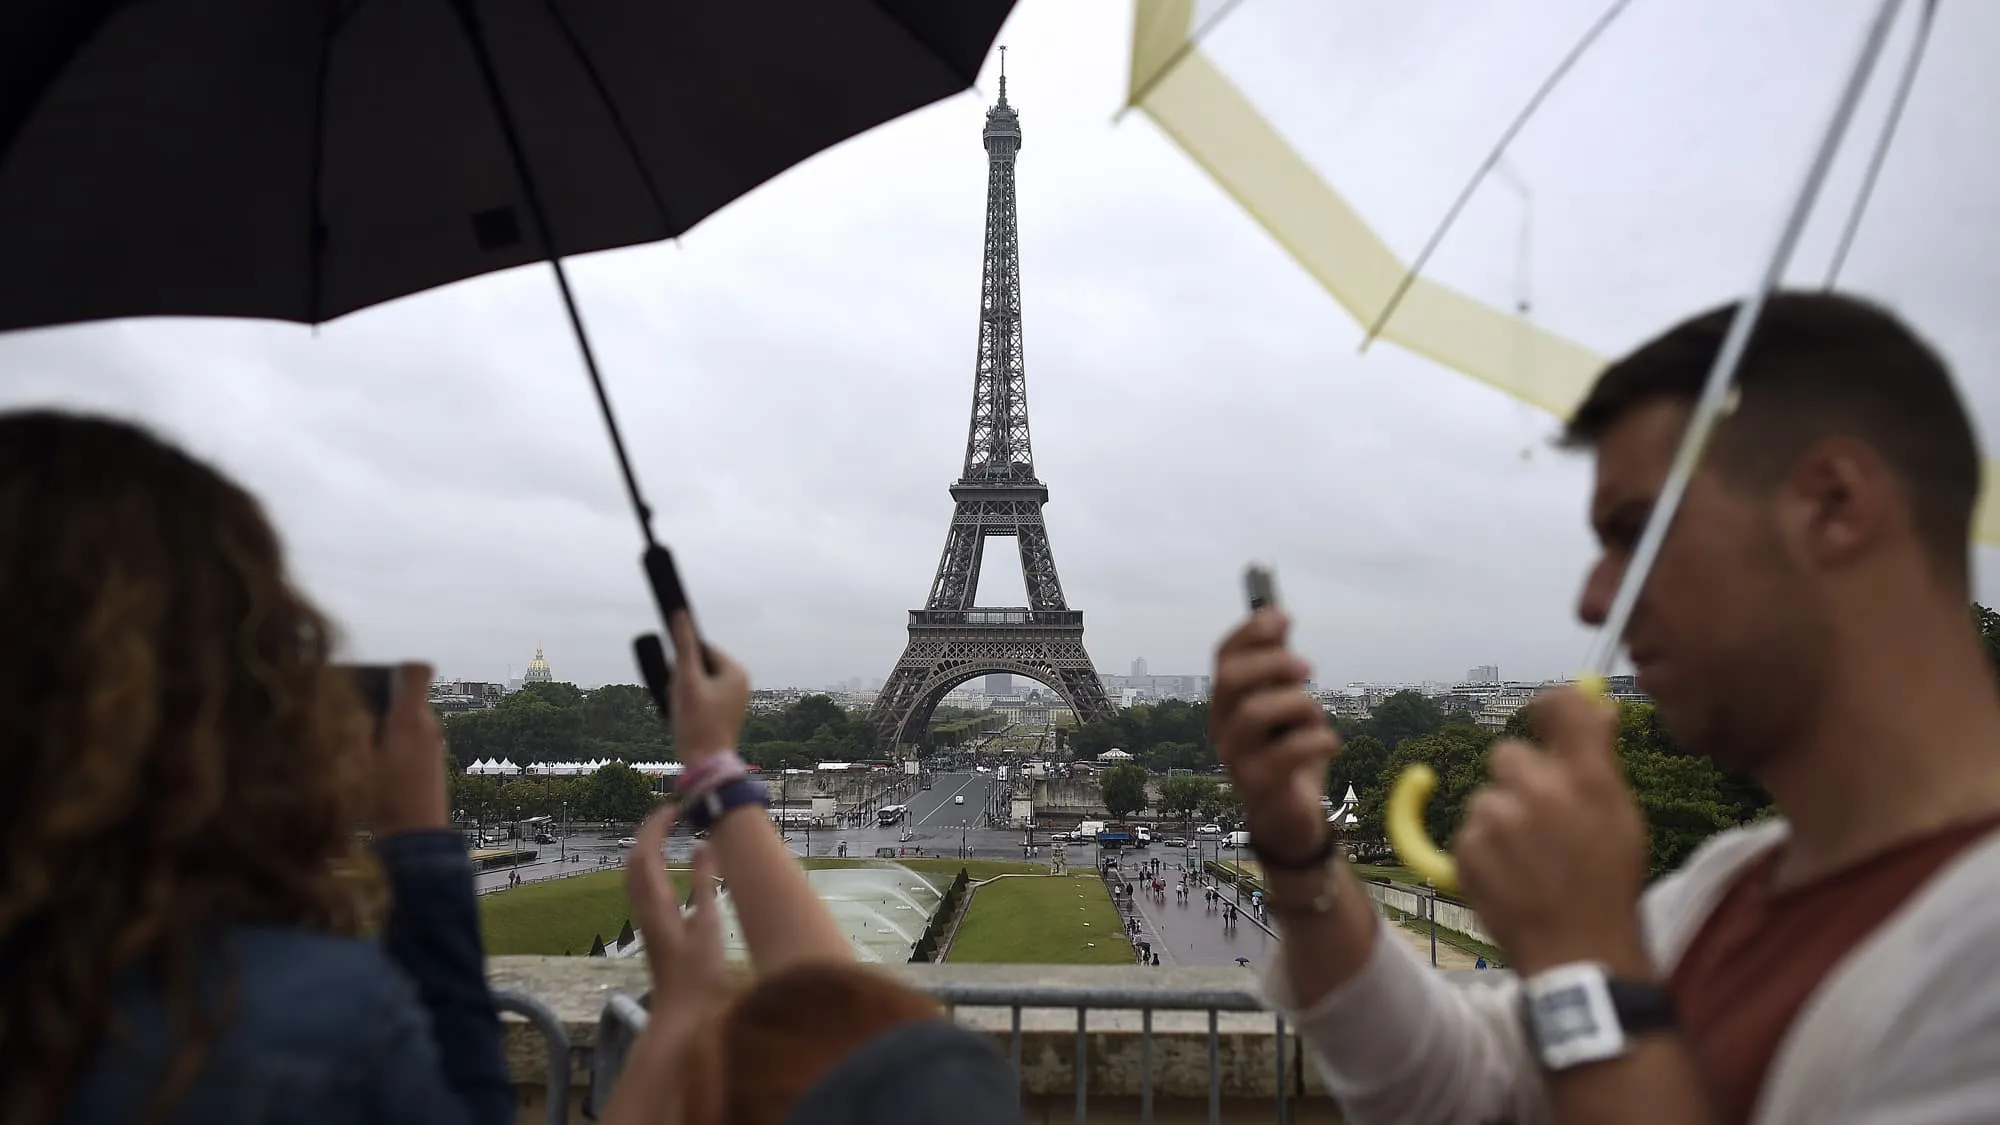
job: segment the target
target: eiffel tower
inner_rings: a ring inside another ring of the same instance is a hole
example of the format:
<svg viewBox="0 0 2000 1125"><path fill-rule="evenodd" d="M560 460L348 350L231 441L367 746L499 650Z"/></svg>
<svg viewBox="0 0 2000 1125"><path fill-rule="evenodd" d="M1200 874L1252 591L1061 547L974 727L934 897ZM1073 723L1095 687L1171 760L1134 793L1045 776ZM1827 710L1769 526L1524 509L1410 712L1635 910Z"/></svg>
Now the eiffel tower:
<svg viewBox="0 0 2000 1125"><path fill-rule="evenodd" d="M1004 57L997 104L989 109L982 135L989 166L979 337L971 421L962 476L950 489L956 508L926 607L910 612L908 644L877 699L870 717L885 747L907 748L922 739L937 705L947 692L980 674L1012 672L1052 688L1083 722L1109 713L1112 708L1083 643L1083 614L1066 606L1043 517L1049 491L1034 471L1029 433L1023 353L1020 272L1014 161L1023 141L1017 114L1006 98ZM974 605L987 537L1010 536L1016 538L1030 604L1026 607L982 608Z"/></svg>

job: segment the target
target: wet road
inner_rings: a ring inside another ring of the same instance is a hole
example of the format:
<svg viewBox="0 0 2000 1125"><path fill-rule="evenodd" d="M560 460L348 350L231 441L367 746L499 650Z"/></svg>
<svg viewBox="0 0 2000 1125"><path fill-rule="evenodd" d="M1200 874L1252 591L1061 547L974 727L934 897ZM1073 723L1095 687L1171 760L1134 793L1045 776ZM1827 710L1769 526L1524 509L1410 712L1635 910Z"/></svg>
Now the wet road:
<svg viewBox="0 0 2000 1125"><path fill-rule="evenodd" d="M1145 889L1143 877L1138 874L1138 862L1150 858L1140 851L1122 868L1138 890L1134 897L1140 925L1139 940L1150 942L1154 951L1160 953L1162 966L1227 966L1237 964L1239 958L1247 959L1251 968L1260 968L1276 953L1277 939L1249 918L1247 900L1234 927L1225 924L1222 906L1208 904L1199 889L1192 889L1186 900L1178 899L1173 890L1180 872L1176 865L1178 853L1162 852L1163 869L1160 876L1167 888L1164 902L1157 901ZM1233 901L1233 892L1225 891L1225 903Z"/></svg>
<svg viewBox="0 0 2000 1125"><path fill-rule="evenodd" d="M957 856L963 847L972 859L1023 860L1022 830L988 826L988 802L999 801L1006 785L989 774L965 772L934 775L932 789L922 791L912 778L906 792L891 792L887 802L909 804L910 812L902 825L879 826L873 808L867 809L859 827L791 829L784 834L794 854L834 857L845 842L849 858L871 858L879 847L906 849L910 855ZM527 883L622 864L626 849L617 845L617 837L592 832L573 834L560 845L541 845L536 861L478 874L477 887L482 891L506 888L514 871ZM669 860L685 860L690 856L697 839L678 834L668 841ZM1088 870L1095 850L1088 846L1070 848L1070 865ZM1036 833L1036 862L1048 862L1047 833Z"/></svg>

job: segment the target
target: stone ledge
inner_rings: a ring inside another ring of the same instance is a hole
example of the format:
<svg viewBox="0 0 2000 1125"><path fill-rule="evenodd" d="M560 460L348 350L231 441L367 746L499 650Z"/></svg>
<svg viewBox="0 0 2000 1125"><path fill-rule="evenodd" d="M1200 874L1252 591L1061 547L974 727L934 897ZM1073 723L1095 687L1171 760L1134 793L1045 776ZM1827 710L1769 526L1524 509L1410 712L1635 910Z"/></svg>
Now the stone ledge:
<svg viewBox="0 0 2000 1125"><path fill-rule="evenodd" d="M494 957L488 963L493 987L530 994L549 1006L564 1025L571 1041L572 1120L576 1120L589 1079L588 1065L602 1008L613 992L643 995L648 984L644 960L576 957ZM1085 989L1167 997L1175 993L1240 994L1255 988L1254 975L1240 968L1157 969L1135 966L923 965L886 966L895 975L923 989ZM1267 1118L1279 1091L1278 1059L1282 1051L1285 1096L1315 1107L1310 1119L1326 1121L1324 1090L1294 1035L1277 1040L1274 1016L1269 1012L1223 1011L1217 1015L1217 1060L1222 1098L1231 1105L1257 1108ZM1085 1017L1085 1091L1093 1107L1103 1104L1110 1120L1120 1119L1119 1104L1137 1107L1145 1069L1141 1011L1092 1008ZM1075 1106L1078 1016L1074 1007L1036 1007L1021 1011L1023 1092L1031 1103L1046 1104L1052 1117ZM1155 1098L1199 1107L1204 1117L1209 1090L1208 1019L1206 1011L1155 1011L1150 1065ZM510 1071L524 1092L523 1114L538 1113L548 1059L542 1036L522 1018L508 1016L502 1024ZM1011 1008L960 1006L953 1013L964 1025L992 1033L1002 1052L1011 1051Z"/></svg>

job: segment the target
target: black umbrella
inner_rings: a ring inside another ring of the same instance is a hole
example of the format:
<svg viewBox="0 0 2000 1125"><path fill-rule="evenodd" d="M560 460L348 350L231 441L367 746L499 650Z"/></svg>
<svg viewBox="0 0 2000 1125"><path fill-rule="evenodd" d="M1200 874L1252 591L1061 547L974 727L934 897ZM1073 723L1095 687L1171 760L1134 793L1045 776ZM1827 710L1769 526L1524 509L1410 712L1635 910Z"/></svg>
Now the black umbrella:
<svg viewBox="0 0 2000 1125"><path fill-rule="evenodd" d="M784 169L850 136L970 86L1013 2L1009 0L0 0L0 330L150 315L244 316L314 323L463 278L546 259L551 262L647 546L646 569L663 616L685 604L669 553L657 543L559 257L673 237Z"/></svg>

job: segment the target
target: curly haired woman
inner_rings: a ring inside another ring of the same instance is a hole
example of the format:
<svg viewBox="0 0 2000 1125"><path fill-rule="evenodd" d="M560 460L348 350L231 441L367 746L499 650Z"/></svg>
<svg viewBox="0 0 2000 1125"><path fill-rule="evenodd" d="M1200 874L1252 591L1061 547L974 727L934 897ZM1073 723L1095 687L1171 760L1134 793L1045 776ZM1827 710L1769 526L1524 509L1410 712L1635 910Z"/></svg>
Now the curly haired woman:
<svg viewBox="0 0 2000 1125"><path fill-rule="evenodd" d="M446 827L442 737L425 699L429 668L405 666L398 702L375 727L347 675L329 663L330 625L289 583L277 537L253 497L211 468L130 424L48 411L0 413L0 655L0 819L12 836L0 874L0 1119L10 1123L211 1122L502 1122L515 1112L483 968L471 871L462 840Z"/></svg>

